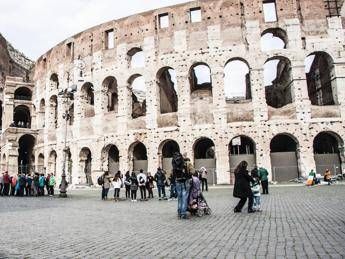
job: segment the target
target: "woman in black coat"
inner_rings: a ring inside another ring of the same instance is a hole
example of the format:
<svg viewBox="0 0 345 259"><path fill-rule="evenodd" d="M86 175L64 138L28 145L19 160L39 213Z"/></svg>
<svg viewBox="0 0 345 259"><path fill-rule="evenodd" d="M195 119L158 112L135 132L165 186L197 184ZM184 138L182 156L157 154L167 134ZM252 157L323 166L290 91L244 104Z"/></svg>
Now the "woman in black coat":
<svg viewBox="0 0 345 259"><path fill-rule="evenodd" d="M252 183L253 179L248 173L248 172L247 168L248 164L246 161L242 161L237 167L235 170L235 181L233 193L233 196L240 199L239 203L237 205L234 209L234 213L240 212L245 204L248 197L248 213L253 213L254 211L252 207L253 207L253 195L250 187L250 183L251 181Z"/></svg>

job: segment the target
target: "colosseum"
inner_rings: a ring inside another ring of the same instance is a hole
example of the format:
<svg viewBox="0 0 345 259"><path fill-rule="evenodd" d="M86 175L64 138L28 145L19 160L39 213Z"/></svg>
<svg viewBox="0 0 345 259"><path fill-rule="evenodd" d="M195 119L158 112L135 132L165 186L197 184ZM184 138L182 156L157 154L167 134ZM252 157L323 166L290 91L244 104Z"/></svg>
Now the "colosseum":
<svg viewBox="0 0 345 259"><path fill-rule="evenodd" d="M269 169L271 181L283 182L307 174L312 168L321 174L328 166L333 173L342 173L345 168L344 144L345 90L345 53L344 48L345 8L342 0L200 0L159 9L104 23L79 33L63 41L44 54L33 64L14 49L1 37L0 42L1 152L1 168L12 173L34 171L46 173L55 172L59 178L65 167L68 181L76 185L92 185L103 171L137 171L141 168L154 173L159 166L170 173L172 153L179 150L193 160L195 168L206 167L209 172L209 181L214 184L232 184L232 172L240 160L247 160L251 168L255 165Z"/></svg>

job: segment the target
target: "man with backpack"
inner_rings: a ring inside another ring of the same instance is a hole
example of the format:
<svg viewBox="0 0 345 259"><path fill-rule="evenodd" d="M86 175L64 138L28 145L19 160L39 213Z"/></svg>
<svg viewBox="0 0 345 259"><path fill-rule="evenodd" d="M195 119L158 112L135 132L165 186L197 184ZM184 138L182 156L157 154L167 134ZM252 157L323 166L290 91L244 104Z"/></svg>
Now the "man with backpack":
<svg viewBox="0 0 345 259"><path fill-rule="evenodd" d="M187 208L189 191L190 185L189 181L191 177L191 171L192 166L190 160L186 157L188 156L183 157L179 152L175 152L173 155L172 165L173 169L173 176L176 182L176 187L178 202L178 217L181 219L187 219Z"/></svg>

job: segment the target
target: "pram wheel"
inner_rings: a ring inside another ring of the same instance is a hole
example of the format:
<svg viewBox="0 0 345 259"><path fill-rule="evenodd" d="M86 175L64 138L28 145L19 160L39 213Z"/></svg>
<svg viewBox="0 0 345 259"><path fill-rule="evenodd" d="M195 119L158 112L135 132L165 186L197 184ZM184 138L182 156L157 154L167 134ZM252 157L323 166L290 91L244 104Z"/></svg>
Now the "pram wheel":
<svg viewBox="0 0 345 259"><path fill-rule="evenodd" d="M207 215L211 215L212 212L210 208L207 208L205 211L206 216Z"/></svg>
<svg viewBox="0 0 345 259"><path fill-rule="evenodd" d="M198 217L202 217L204 215L204 211L200 209L198 209L196 214L197 214Z"/></svg>

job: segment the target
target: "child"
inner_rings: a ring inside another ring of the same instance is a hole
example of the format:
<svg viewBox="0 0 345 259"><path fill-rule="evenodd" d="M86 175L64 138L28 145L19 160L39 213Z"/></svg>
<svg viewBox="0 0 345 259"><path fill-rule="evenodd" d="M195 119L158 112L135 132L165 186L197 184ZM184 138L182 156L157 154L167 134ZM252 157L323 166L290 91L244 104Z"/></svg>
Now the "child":
<svg viewBox="0 0 345 259"><path fill-rule="evenodd" d="M251 182L251 188L254 198L253 209L258 212L261 212L261 203L260 186L260 181L259 177L257 173L257 171L253 170L251 173L251 175L254 180L255 181Z"/></svg>

